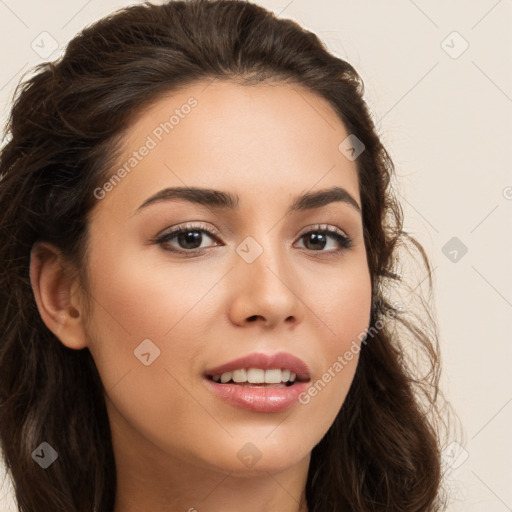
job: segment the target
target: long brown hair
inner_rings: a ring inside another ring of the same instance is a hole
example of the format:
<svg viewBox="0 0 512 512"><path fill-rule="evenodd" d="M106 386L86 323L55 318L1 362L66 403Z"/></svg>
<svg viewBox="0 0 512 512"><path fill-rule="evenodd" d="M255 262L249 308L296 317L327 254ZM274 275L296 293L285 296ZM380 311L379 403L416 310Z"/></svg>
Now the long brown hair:
<svg viewBox="0 0 512 512"><path fill-rule="evenodd" d="M47 328L38 313L29 278L30 251L35 241L44 240L56 245L79 270L87 266L87 216L96 203L93 190L109 178L121 137L139 112L165 93L202 79L226 79L249 85L271 80L299 85L326 99L344 124L366 147L356 161L362 205L364 237L372 283L373 303L369 335L362 345L355 377L347 397L331 428L312 452L306 490L309 512L370 511L444 511L439 433L441 422L438 386L440 368L437 326L426 304L420 316L392 302L391 291L406 285L397 269L400 246L416 250L432 288L430 263L420 243L403 231L403 213L392 189L393 163L381 143L363 97L363 82L353 66L331 54L318 38L292 20L280 19L262 7L240 0L171 1L162 5L143 4L125 8L83 30L70 42L62 58L39 65L32 77L19 84L6 131L8 139L0 155L0 441L20 512L111 512L115 503L116 477L110 429L100 377L89 350L68 350ZM43 441L60 448L57 462L43 472L30 454ZM416 364L404 346L409 343L424 363Z"/></svg>

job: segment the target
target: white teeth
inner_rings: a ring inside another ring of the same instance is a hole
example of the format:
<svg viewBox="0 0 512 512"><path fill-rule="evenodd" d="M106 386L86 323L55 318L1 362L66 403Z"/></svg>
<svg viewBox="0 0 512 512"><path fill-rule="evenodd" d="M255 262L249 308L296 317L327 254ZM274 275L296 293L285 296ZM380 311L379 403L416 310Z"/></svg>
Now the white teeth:
<svg viewBox="0 0 512 512"><path fill-rule="evenodd" d="M265 375L265 371L261 369L251 368L247 370L247 381L251 383L264 383L266 382Z"/></svg>
<svg viewBox="0 0 512 512"><path fill-rule="evenodd" d="M216 375L212 377L215 382L227 383L231 380L236 383L242 383L261 384L265 383L274 384L285 383L289 381L294 382L296 379L296 373L292 372L288 369L270 369L266 370L254 368L247 369L240 369L230 372L226 372L221 375Z"/></svg>
<svg viewBox="0 0 512 512"><path fill-rule="evenodd" d="M226 383L230 380L232 379L232 372L226 372L221 375L220 378L221 383Z"/></svg>
<svg viewBox="0 0 512 512"><path fill-rule="evenodd" d="M241 369L239 370L234 370L233 373L232 380L236 383L240 383L247 382L247 373L245 369Z"/></svg>
<svg viewBox="0 0 512 512"><path fill-rule="evenodd" d="M280 383L281 381L281 370L279 369L270 369L265 371L265 383Z"/></svg>

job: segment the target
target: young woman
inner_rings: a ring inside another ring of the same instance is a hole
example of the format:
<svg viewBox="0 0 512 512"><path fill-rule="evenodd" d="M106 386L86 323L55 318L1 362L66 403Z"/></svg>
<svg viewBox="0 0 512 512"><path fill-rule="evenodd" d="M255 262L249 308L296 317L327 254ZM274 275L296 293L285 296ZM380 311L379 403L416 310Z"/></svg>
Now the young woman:
<svg viewBox="0 0 512 512"><path fill-rule="evenodd" d="M405 285L396 270L400 246L416 247L429 276L430 265L421 245L402 231L402 211L390 187L394 166L380 141L363 98L363 82L350 64L330 54L314 34L249 2L193 0L131 6L88 27L71 41L62 59L44 64L20 87L8 124L9 139L0 156L0 441L20 512L240 511L248 512L443 511L438 406L439 357L435 323L426 308L422 318L393 304L392 291ZM427 357L429 373L414 366L409 349Z"/></svg>

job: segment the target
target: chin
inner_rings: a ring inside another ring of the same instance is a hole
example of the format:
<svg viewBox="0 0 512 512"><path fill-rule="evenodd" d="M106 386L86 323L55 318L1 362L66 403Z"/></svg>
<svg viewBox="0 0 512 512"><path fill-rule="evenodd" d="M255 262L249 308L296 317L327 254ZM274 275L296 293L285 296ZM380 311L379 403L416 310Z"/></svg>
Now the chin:
<svg viewBox="0 0 512 512"><path fill-rule="evenodd" d="M304 460L309 461L312 447L308 450L304 442L304 438L295 442L287 442L278 436L273 440L248 436L244 436L243 440L230 440L228 445L220 444L216 445L217 450L208 459L207 463L213 465L222 472L230 473L234 476L246 477L283 472Z"/></svg>

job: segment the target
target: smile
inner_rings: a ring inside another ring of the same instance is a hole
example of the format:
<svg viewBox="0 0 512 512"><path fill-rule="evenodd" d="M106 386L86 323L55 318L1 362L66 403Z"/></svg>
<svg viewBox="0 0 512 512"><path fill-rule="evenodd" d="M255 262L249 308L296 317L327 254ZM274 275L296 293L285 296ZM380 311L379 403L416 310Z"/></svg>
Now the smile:
<svg viewBox="0 0 512 512"><path fill-rule="evenodd" d="M287 385L292 385L295 381L297 377L296 373L288 369L270 369L250 368L248 369L239 369L232 371L225 372L219 375L214 375L210 377L213 381L224 384L228 383L247 384L256 384L260 385L273 384L278 384L283 383Z"/></svg>

